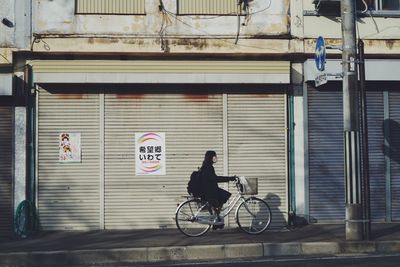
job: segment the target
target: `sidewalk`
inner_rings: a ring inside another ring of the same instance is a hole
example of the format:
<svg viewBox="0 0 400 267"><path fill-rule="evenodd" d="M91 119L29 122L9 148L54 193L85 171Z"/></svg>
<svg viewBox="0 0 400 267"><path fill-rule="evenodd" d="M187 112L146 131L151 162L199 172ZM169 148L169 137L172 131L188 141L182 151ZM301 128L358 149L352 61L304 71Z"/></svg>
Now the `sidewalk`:
<svg viewBox="0 0 400 267"><path fill-rule="evenodd" d="M345 241L345 225L317 225L313 224L298 228L270 230L260 235L252 236L237 229L230 229L214 231L211 230L202 237L192 238L186 237L176 229L153 230L105 231L73 232L45 232L25 240L0 240L0 266L36 266L39 262L41 266L48 266L64 264L64 266L89 264L138 263L167 261L228 259L250 257L317 255L333 255L349 253L400 253L400 224L372 224L372 241L352 242Z"/></svg>

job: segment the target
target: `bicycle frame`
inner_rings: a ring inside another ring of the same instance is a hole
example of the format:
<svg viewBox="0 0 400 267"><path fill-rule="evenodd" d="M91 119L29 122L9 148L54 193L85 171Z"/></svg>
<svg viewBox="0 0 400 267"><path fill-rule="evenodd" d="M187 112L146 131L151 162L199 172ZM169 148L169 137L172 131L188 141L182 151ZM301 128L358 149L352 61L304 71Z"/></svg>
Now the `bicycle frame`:
<svg viewBox="0 0 400 267"><path fill-rule="evenodd" d="M224 220L220 220L220 217L224 218L228 216L236 206L235 216L234 214L235 220L240 229L249 234L259 234L265 231L271 223L272 214L271 210L266 201L256 197L252 192L258 192L248 185L246 180L242 183L240 179L236 179L236 184L237 192L225 206L220 211L219 216L215 213L218 211L213 208L210 203L197 197L189 196L184 196L188 199L181 203L178 207L175 213L175 221L178 228L181 232L187 236L192 237L200 236L207 232L212 226L217 226L224 225ZM201 226L193 227L195 223L205 225L200 227Z"/></svg>
<svg viewBox="0 0 400 267"><path fill-rule="evenodd" d="M233 200L229 201L229 204L223 208L222 209L220 213L220 217L224 218L230 214L230 213L238 203L239 202L243 203L248 198L244 196L240 193L237 183L237 193L233 198ZM202 224L214 224L215 215L200 215L200 212L205 209L203 208L207 208L211 205L207 202L206 202L199 207L198 207L196 212L194 212L194 216L192 217L196 218L196 222ZM252 213L248 208L246 204L245 207L246 209L251 215Z"/></svg>
<svg viewBox="0 0 400 267"><path fill-rule="evenodd" d="M245 201L245 197L239 193L237 193L234 197L232 201L229 202L228 206L227 206L221 210L221 212L220 216L222 216L224 218L229 215L229 214L237 204L239 201L240 199L242 203L243 202Z"/></svg>

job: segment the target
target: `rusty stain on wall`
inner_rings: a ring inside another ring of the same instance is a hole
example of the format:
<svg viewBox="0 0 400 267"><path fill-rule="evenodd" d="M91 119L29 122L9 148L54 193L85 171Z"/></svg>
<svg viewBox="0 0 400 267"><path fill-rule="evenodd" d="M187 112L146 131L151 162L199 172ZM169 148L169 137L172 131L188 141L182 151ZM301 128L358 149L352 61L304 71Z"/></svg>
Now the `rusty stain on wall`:
<svg viewBox="0 0 400 267"><path fill-rule="evenodd" d="M187 101L192 102L208 102L209 98L209 95L205 94L185 94L184 97Z"/></svg>
<svg viewBox="0 0 400 267"><path fill-rule="evenodd" d="M83 99L85 98L83 94L57 94L57 96L59 99L68 100L74 100Z"/></svg>
<svg viewBox="0 0 400 267"><path fill-rule="evenodd" d="M392 49L394 47L395 41L393 40L387 40L386 42L386 46L390 49Z"/></svg>
<svg viewBox="0 0 400 267"><path fill-rule="evenodd" d="M136 45L141 46L145 44L144 40L140 38L124 38L120 40L122 42L120 43L127 44Z"/></svg>
<svg viewBox="0 0 400 267"><path fill-rule="evenodd" d="M124 100L128 99L137 100L142 99L146 96L143 94L116 94L114 95L116 99Z"/></svg>

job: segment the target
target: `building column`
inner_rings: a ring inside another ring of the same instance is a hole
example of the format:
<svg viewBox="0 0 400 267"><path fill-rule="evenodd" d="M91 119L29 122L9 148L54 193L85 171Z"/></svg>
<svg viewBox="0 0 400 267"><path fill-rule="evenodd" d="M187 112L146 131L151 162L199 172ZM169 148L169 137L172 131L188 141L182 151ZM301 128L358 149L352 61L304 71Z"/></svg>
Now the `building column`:
<svg viewBox="0 0 400 267"><path fill-rule="evenodd" d="M19 204L22 201L26 199L26 125L26 107L15 107L14 112L14 158L13 160L14 164L13 168L14 176L13 191L14 189L14 212L15 212Z"/></svg>

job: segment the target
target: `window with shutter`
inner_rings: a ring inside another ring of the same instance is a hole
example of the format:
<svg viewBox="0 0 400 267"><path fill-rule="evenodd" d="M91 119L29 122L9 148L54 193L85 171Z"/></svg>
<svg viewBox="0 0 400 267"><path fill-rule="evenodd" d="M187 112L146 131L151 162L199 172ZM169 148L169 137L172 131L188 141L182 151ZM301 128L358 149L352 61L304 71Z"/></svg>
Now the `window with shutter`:
<svg viewBox="0 0 400 267"><path fill-rule="evenodd" d="M145 14L145 0L76 0L76 7L75 5L76 14L100 14L121 15L140 15Z"/></svg>
<svg viewBox="0 0 400 267"><path fill-rule="evenodd" d="M178 5L177 9L179 15L237 15L238 12L241 12L241 7L238 7L238 0L177 0L177 5Z"/></svg>

